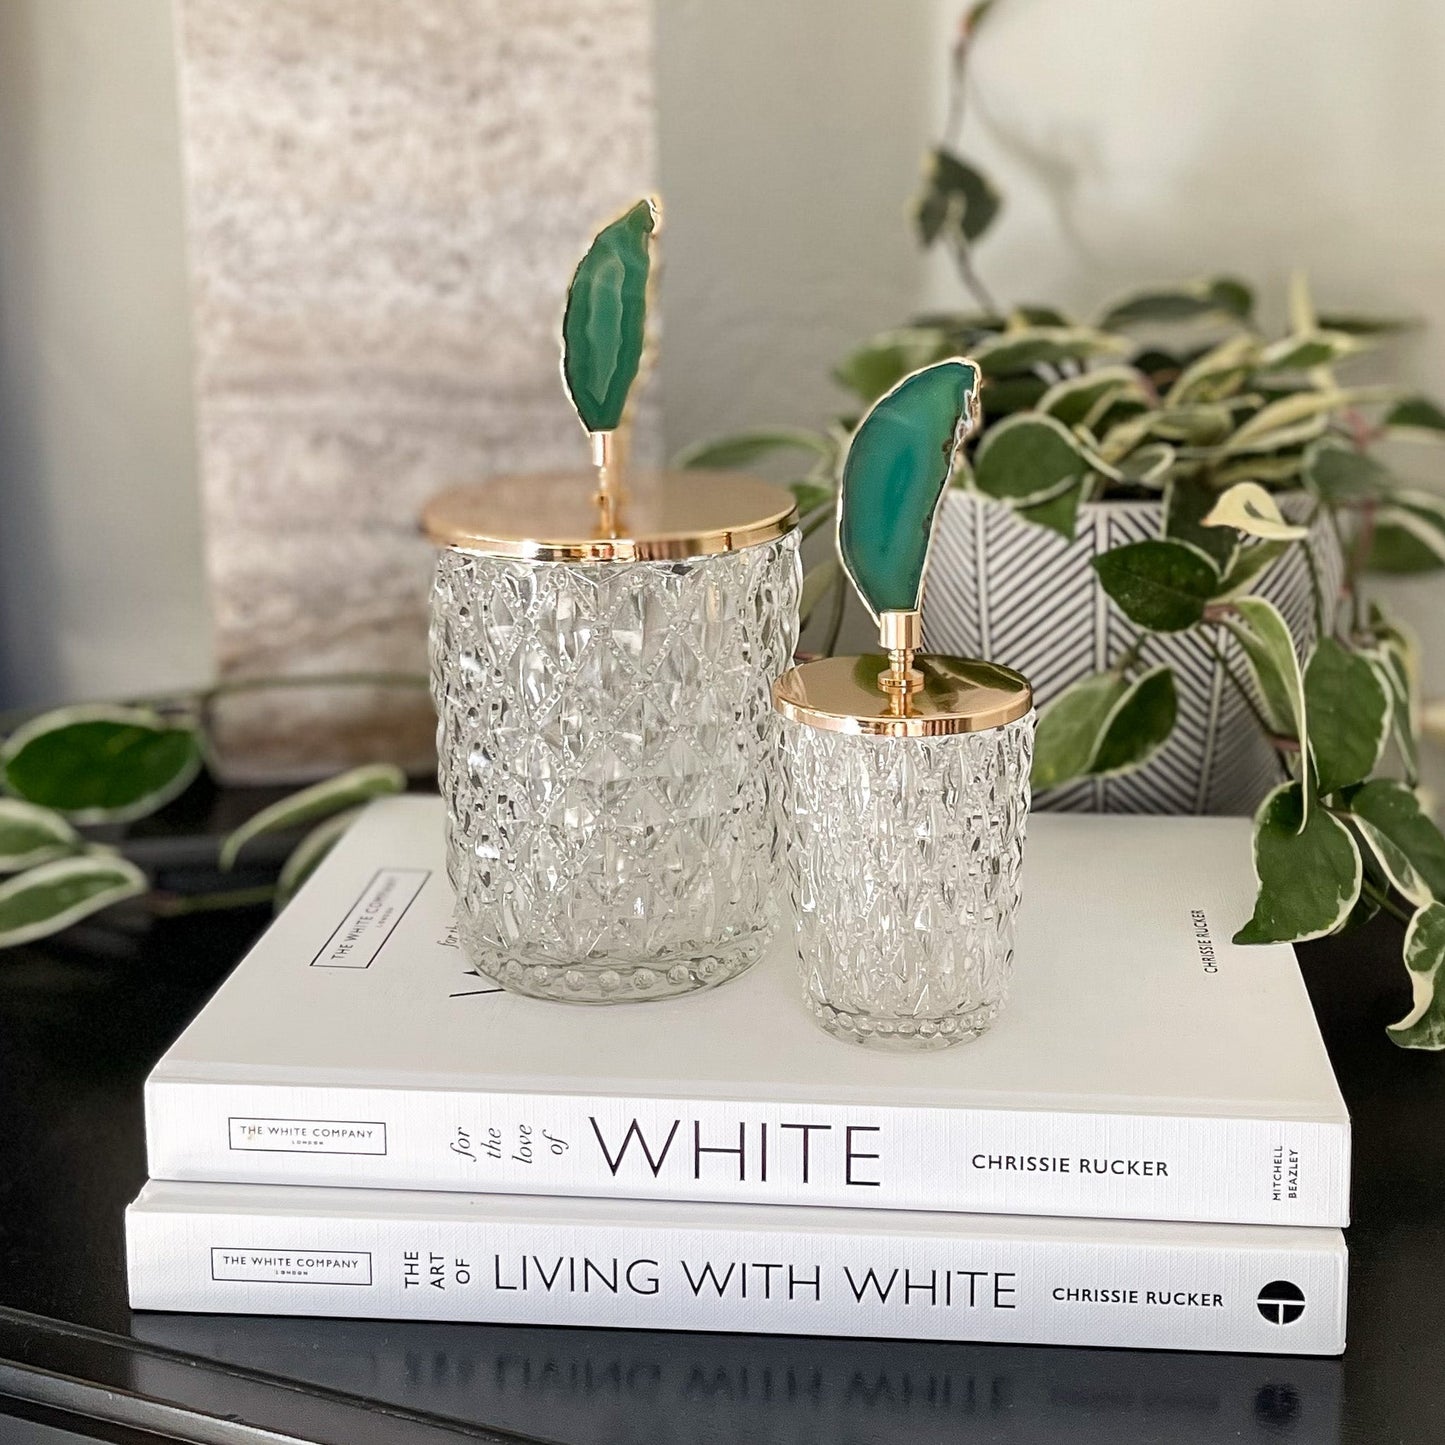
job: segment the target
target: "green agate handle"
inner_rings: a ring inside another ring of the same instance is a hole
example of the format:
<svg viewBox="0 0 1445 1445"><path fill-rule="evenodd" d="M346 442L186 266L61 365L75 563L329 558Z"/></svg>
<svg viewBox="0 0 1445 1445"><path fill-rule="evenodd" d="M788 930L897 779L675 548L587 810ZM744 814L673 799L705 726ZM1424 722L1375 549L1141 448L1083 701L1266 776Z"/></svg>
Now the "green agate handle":
<svg viewBox="0 0 1445 1445"><path fill-rule="evenodd" d="M568 288L562 329L563 349L562 370L567 391L584 428L593 435L615 432L622 424L630 390L637 376L645 347L647 292L651 264L650 243L660 215L655 201L643 199L598 233L578 266Z"/></svg>
<svg viewBox="0 0 1445 1445"><path fill-rule="evenodd" d="M924 574L937 506L952 470L956 449L976 424L980 369L967 358L950 358L908 375L875 403L854 431L843 465L840 488L838 542L842 564L864 604L881 624L889 613L916 613L921 605Z"/></svg>

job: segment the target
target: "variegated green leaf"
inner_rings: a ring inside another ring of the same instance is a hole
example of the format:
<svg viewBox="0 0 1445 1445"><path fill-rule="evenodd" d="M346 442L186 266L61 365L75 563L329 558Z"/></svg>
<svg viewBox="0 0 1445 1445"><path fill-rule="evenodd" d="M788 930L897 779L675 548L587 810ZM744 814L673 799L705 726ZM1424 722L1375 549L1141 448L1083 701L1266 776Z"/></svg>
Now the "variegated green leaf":
<svg viewBox="0 0 1445 1445"><path fill-rule="evenodd" d="M1288 625L1274 604L1261 597L1241 597L1232 603L1233 616L1224 623L1243 649L1267 725L1278 735L1299 740L1303 813L1307 820L1314 811L1315 786L1309 742L1307 702L1300 663Z"/></svg>
<svg viewBox="0 0 1445 1445"><path fill-rule="evenodd" d="M1235 426L1230 410L1220 404L1146 410L1111 426L1100 445L1101 454L1108 462L1119 463L1148 439L1155 438L1192 448L1210 448L1222 443Z"/></svg>
<svg viewBox="0 0 1445 1445"><path fill-rule="evenodd" d="M1158 666L1141 674L1116 701L1104 724L1098 746L1087 769L1089 776L1116 777L1133 772L1149 761L1168 740L1177 719L1178 704L1174 675L1169 666Z"/></svg>
<svg viewBox="0 0 1445 1445"><path fill-rule="evenodd" d="M1257 542L1238 550L1222 578L1214 600L1223 601L1236 599L1248 593L1269 567L1291 544L1280 542Z"/></svg>
<svg viewBox="0 0 1445 1445"><path fill-rule="evenodd" d="M1230 277L1167 286L1141 288L1116 299L1106 307L1098 323L1104 330L1126 330L1130 328L1175 324L1210 317L1238 320L1246 317L1252 306L1252 297L1247 287Z"/></svg>
<svg viewBox="0 0 1445 1445"><path fill-rule="evenodd" d="M1256 538L1275 541L1292 541L1308 537L1309 527L1287 522L1271 494L1256 482L1240 482L1221 494L1210 511L1201 521L1203 527L1230 527Z"/></svg>
<svg viewBox="0 0 1445 1445"><path fill-rule="evenodd" d="M1347 312L1320 312L1316 320L1320 330L1346 333L1350 335L1369 338L1396 335L1419 329L1424 323L1421 317L1401 315L1397 316L1375 315Z"/></svg>
<svg viewBox="0 0 1445 1445"><path fill-rule="evenodd" d="M1291 481L1299 475L1303 464L1303 455L1299 452L1285 451L1273 454L1248 454L1214 467L1212 475L1216 487L1223 488L1241 481L1276 482Z"/></svg>
<svg viewBox="0 0 1445 1445"><path fill-rule="evenodd" d="M1182 543L1168 540L1151 540L1119 546L1095 558L1093 564L1105 591L1132 622L1153 632L1178 632L1199 623L1218 582L1218 573L1208 558Z"/></svg>
<svg viewBox="0 0 1445 1445"><path fill-rule="evenodd" d="M1008 331L980 342L973 349L972 355L986 377L993 378L1029 370L1036 366L1089 360L1095 357L1120 354L1128 348L1120 339L1088 328L1028 327Z"/></svg>
<svg viewBox="0 0 1445 1445"><path fill-rule="evenodd" d="M53 935L93 914L120 901L146 892L149 885L144 874L128 861L112 856L77 856L41 864L0 883L0 950Z"/></svg>
<svg viewBox="0 0 1445 1445"><path fill-rule="evenodd" d="M1407 779L1412 786L1418 781L1419 767L1420 654L1418 640L1412 632L1398 621L1386 617L1377 606L1372 611L1372 625L1378 640L1376 648L1364 650L1364 654L1376 668L1391 698L1391 734L1403 764Z"/></svg>
<svg viewBox="0 0 1445 1445"><path fill-rule="evenodd" d="M1176 460L1177 453L1173 447L1163 442L1149 442L1139 447L1118 461L1117 470L1121 477L1140 486L1164 487Z"/></svg>
<svg viewBox="0 0 1445 1445"><path fill-rule="evenodd" d="M1192 404L1176 407L1165 407L1149 415L1149 435L1190 447L1207 448L1220 444L1234 429L1234 418L1229 409L1222 404Z"/></svg>
<svg viewBox="0 0 1445 1445"><path fill-rule="evenodd" d="M1366 784L1351 795L1348 809L1392 885L1417 908L1435 901L1445 903L1445 836L1421 808L1417 797L1412 790L1394 779L1377 779Z"/></svg>
<svg viewBox="0 0 1445 1445"><path fill-rule="evenodd" d="M1098 749L1105 725L1118 702L1127 693L1127 683L1117 673L1105 672L1088 677L1059 693L1040 713L1036 728L1032 769L1032 788L1041 792L1086 773Z"/></svg>
<svg viewBox="0 0 1445 1445"><path fill-rule="evenodd" d="M1263 598L1245 597L1233 604L1235 616L1228 618L1225 624L1240 644L1255 682L1266 721L1277 734L1302 739L1307 737L1305 700L1302 674L1292 636L1285 620L1274 604Z"/></svg>
<svg viewBox="0 0 1445 1445"><path fill-rule="evenodd" d="M1257 368L1264 372L1307 371L1320 366L1328 366L1368 348L1369 342L1362 337L1339 331L1315 330L1307 333L1290 336L1264 347L1258 355Z"/></svg>
<svg viewBox="0 0 1445 1445"><path fill-rule="evenodd" d="M31 803L57 811L79 825L126 821L149 815L180 794L196 778L202 764L199 735L191 724L172 722L146 709L102 706L74 706L42 714L11 734L0 748L0 776L7 791Z"/></svg>
<svg viewBox="0 0 1445 1445"><path fill-rule="evenodd" d="M354 807L333 815L320 823L306 834L288 856L278 876L274 905L278 913L288 904L344 834L360 816L364 808Z"/></svg>
<svg viewBox="0 0 1445 1445"><path fill-rule="evenodd" d="M45 862L79 852L84 845L78 834L60 814L17 799L0 798L0 874L19 872Z"/></svg>
<svg viewBox="0 0 1445 1445"><path fill-rule="evenodd" d="M1040 716L1036 736L1031 786L1039 792L1082 776L1121 776L1142 767L1168 739L1177 717L1177 696L1172 672L1166 665L1150 669L1131 682L1112 671L1088 677L1059 694Z"/></svg>
<svg viewBox="0 0 1445 1445"><path fill-rule="evenodd" d="M992 424L1019 413L1034 411L1048 387L1048 383L1041 377L1033 373L1022 374L985 379L980 394L982 410L987 423Z"/></svg>
<svg viewBox="0 0 1445 1445"><path fill-rule="evenodd" d="M792 493L796 502L799 519L804 521L825 507L831 506L837 496L833 487L814 481L804 480L789 484L789 489Z"/></svg>
<svg viewBox="0 0 1445 1445"><path fill-rule="evenodd" d="M1288 315L1291 331L1301 334L1311 332L1318 328L1318 318L1307 273L1300 268L1290 274L1288 289Z"/></svg>
<svg viewBox="0 0 1445 1445"><path fill-rule="evenodd" d="M1359 852L1349 829L1325 809L1305 810L1306 793L1298 782L1281 785L1265 799L1255 818L1254 862L1258 893L1252 918L1233 936L1236 943L1300 942L1334 933L1349 917L1359 896L1363 875Z"/></svg>
<svg viewBox="0 0 1445 1445"><path fill-rule="evenodd" d="M1166 395L1166 404L1170 406L1221 401L1236 394L1246 379L1251 375L1258 342L1247 333L1230 338L1189 364L1178 376Z"/></svg>
<svg viewBox="0 0 1445 1445"><path fill-rule="evenodd" d="M977 240L994 221L1002 205L1002 197L988 177L964 159L946 148L940 147L930 152L923 185L915 204L914 217L920 241L927 246L949 231L956 231L967 241Z"/></svg>
<svg viewBox="0 0 1445 1445"><path fill-rule="evenodd" d="M1392 438L1429 442L1445 442L1445 411L1431 399L1422 395L1400 399L1387 412L1383 421Z"/></svg>
<svg viewBox="0 0 1445 1445"><path fill-rule="evenodd" d="M264 834L298 828L340 811L346 810L376 798L402 792L406 783L405 774L392 764L372 764L356 768L302 790L262 810L225 838L220 849L220 866L224 871L233 868L245 844Z"/></svg>
<svg viewBox="0 0 1445 1445"><path fill-rule="evenodd" d="M1305 451L1302 475L1305 484L1312 493L1331 505L1376 500L1389 496L1398 488L1390 471L1367 453L1357 450L1336 437L1322 437Z"/></svg>
<svg viewBox="0 0 1445 1445"><path fill-rule="evenodd" d="M769 456L781 452L803 450L829 462L836 456L836 446L826 434L800 429L777 428L745 432L701 441L679 452L672 463L678 469L728 469L749 467Z"/></svg>
<svg viewBox="0 0 1445 1445"><path fill-rule="evenodd" d="M842 362L833 372L834 379L866 403L872 403L913 372L948 357L954 349L949 336L942 329L918 327L900 329L877 336Z"/></svg>
<svg viewBox="0 0 1445 1445"><path fill-rule="evenodd" d="M1326 795L1367 778L1377 766L1389 735L1390 700L1369 659L1344 647L1328 635L1317 642L1306 669L1304 679L1310 743L1319 794Z"/></svg>
<svg viewBox="0 0 1445 1445"><path fill-rule="evenodd" d="M800 594L799 611L799 621L800 627L806 624L818 606L834 589L842 584L843 576L841 565L836 558L830 556L811 567L804 578Z"/></svg>
<svg viewBox="0 0 1445 1445"><path fill-rule="evenodd" d="M1412 1006L1405 1016L1387 1028L1388 1036L1401 1047L1434 1050L1445 1049L1445 965L1445 905L1433 901L1414 913L1406 932L1403 955L1412 986Z"/></svg>
<svg viewBox="0 0 1445 1445"><path fill-rule="evenodd" d="M1259 452L1269 452L1300 445L1320 435L1326 425L1329 414L1341 407L1343 399L1340 393L1308 391L1291 395L1269 403L1240 426L1221 446L1224 455Z"/></svg>
<svg viewBox="0 0 1445 1445"><path fill-rule="evenodd" d="M1427 493L1401 490L1377 510L1369 560L1370 567L1376 571L1397 574L1411 574L1437 570L1445 565L1445 500Z"/></svg>
<svg viewBox="0 0 1445 1445"><path fill-rule="evenodd" d="M1018 515L1026 521L1056 532L1067 540L1073 541L1076 536L1078 513L1088 486L1087 479L1077 485L1072 486L1052 497L1035 504L1017 507Z"/></svg>
<svg viewBox="0 0 1445 1445"><path fill-rule="evenodd" d="M1171 477L1165 493L1165 536L1194 547L1206 554L1222 575L1233 566L1242 544L1238 532L1205 525L1204 520L1212 511L1220 495L1204 476L1184 474Z"/></svg>
<svg viewBox="0 0 1445 1445"><path fill-rule="evenodd" d="M1037 409L1050 414L1067 426L1089 425L1091 418L1125 395L1147 398L1147 384L1140 373L1128 366L1107 366L1062 379L1048 388L1037 403Z"/></svg>
<svg viewBox="0 0 1445 1445"><path fill-rule="evenodd" d="M1055 418L1037 413L1023 413L1009 417L987 430L973 455L974 486L988 495L1025 507L1046 500L1082 483L1090 468L1074 435Z"/></svg>

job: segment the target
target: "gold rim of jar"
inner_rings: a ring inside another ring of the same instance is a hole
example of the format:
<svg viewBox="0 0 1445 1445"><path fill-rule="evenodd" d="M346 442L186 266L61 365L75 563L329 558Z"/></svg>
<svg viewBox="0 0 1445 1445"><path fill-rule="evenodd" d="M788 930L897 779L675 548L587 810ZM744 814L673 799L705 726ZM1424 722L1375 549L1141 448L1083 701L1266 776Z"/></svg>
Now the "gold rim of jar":
<svg viewBox="0 0 1445 1445"><path fill-rule="evenodd" d="M451 488L428 501L422 512L421 531L432 543L455 550L523 560L584 563L601 562L669 561L735 552L781 538L797 526L797 504L788 489L738 473L700 470L629 475L616 502L615 521L605 526L597 504L597 475L579 471L501 478L492 483Z"/></svg>
<svg viewBox="0 0 1445 1445"><path fill-rule="evenodd" d="M985 732L1025 717L1034 705L1031 686L1020 673L997 664L925 653L917 654L913 661L923 680L921 688L907 695L889 694L877 682L890 663L885 653L819 659L792 667L773 686L773 706L786 719L818 730L873 737L932 737Z"/></svg>

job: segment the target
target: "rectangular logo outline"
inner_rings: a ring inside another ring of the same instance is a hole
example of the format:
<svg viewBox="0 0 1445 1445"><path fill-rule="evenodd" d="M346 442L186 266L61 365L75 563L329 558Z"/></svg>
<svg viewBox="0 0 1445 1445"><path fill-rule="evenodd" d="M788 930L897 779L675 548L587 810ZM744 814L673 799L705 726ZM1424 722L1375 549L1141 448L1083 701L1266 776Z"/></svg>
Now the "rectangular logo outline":
<svg viewBox="0 0 1445 1445"><path fill-rule="evenodd" d="M354 902L310 962L309 967L368 969L380 954L432 875L432 869L421 869L382 867L376 870ZM338 936L354 918L358 910L375 888L379 879L386 874L400 874L421 875L409 901L400 910L383 937L377 942L365 964L343 963L322 963L321 959L333 945Z"/></svg>
<svg viewBox="0 0 1445 1445"><path fill-rule="evenodd" d="M390 1149L385 1121L363 1120L302 1119L291 1116L227 1116L229 1152L288 1152L309 1155L339 1155L385 1157ZM233 1142L232 1126L238 1122L327 1124L332 1125L362 1125L380 1129L382 1149L375 1150L334 1149L330 1148L314 1149L280 1146L238 1145Z"/></svg>
<svg viewBox="0 0 1445 1445"><path fill-rule="evenodd" d="M264 1249L253 1246L228 1247L216 1246L209 1250L209 1267L212 1281L217 1283L304 1284L337 1285L356 1287L370 1287L373 1283L373 1257L371 1251L326 1250L322 1249L303 1250L290 1247L272 1247ZM366 1279L308 1279L304 1278L286 1279L248 1279L216 1274L215 1254L220 1253L242 1254L247 1252L256 1253L331 1255L348 1255L366 1259Z"/></svg>

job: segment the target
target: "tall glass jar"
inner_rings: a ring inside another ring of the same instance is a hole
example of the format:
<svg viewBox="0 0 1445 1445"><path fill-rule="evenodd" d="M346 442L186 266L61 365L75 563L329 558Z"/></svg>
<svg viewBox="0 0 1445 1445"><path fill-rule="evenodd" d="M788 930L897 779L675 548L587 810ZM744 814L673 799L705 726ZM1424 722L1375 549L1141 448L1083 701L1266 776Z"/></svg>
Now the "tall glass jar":
<svg viewBox="0 0 1445 1445"><path fill-rule="evenodd" d="M1027 810L1034 715L1028 683L1006 667L921 654L914 659L922 687L903 704L878 690L890 659L877 654L807 663L786 673L775 687L783 778L781 810L797 948L806 1002L818 1023L833 1036L880 1049L938 1048L973 1038L989 1027L1006 999L1012 964Z"/></svg>
<svg viewBox="0 0 1445 1445"><path fill-rule="evenodd" d="M447 810L449 876L457 893L459 940L470 961L512 991L587 1004L638 1001L682 994L732 979L757 959L777 921L776 854L769 687L790 661L796 640L800 566L794 500L785 490L733 474L686 473L633 477L621 501L600 521L589 479L573 475L521 478L443 494L425 509L424 529L442 548L431 598L430 674L438 718L439 782Z"/></svg>

